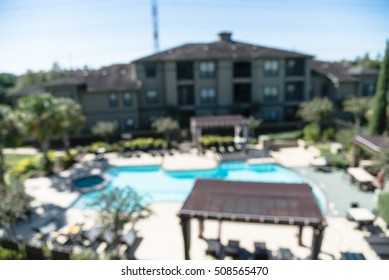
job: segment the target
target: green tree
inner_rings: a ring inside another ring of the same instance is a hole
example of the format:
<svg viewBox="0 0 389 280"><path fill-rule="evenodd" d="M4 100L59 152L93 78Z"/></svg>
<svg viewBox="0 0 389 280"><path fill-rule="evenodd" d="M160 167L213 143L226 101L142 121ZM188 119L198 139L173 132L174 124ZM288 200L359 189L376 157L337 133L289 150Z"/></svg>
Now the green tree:
<svg viewBox="0 0 389 280"><path fill-rule="evenodd" d="M15 146L22 142L23 138L22 127L21 129L21 124L18 120L18 116L16 112L10 107L6 105L0 105L0 185L4 188L6 187L4 178L5 172L5 165L3 151L4 146ZM1 191L5 193L5 190Z"/></svg>
<svg viewBox="0 0 389 280"><path fill-rule="evenodd" d="M378 198L377 205L378 212L379 214L386 223L387 224L389 225L389 192L382 192L379 196Z"/></svg>
<svg viewBox="0 0 389 280"><path fill-rule="evenodd" d="M160 117L152 123L152 128L158 133L162 133L167 141L169 142L170 141L170 137L173 132L179 129L179 123L175 120L169 117Z"/></svg>
<svg viewBox="0 0 389 280"><path fill-rule="evenodd" d="M115 188L109 191L103 191L100 196L100 199L91 203L91 206L99 211L100 223L104 231L112 232L114 237L112 242L113 248L117 249L116 254L118 255L119 250L118 246L125 224L130 223L134 224L139 220L147 217L151 214L151 210L145 206L144 198L134 191L132 188L127 187L125 188Z"/></svg>
<svg viewBox="0 0 389 280"><path fill-rule="evenodd" d="M103 138L105 142L108 142L110 136L112 136L115 132L117 128L114 122L110 121L100 121L96 123L91 129L92 134Z"/></svg>
<svg viewBox="0 0 389 280"><path fill-rule="evenodd" d="M387 97L389 93L389 40L387 43L385 55L383 60L381 64L380 70L376 92L373 101L373 110L369 125L370 134L375 135L380 135L386 130L387 126L387 114L386 110L387 106Z"/></svg>
<svg viewBox="0 0 389 280"><path fill-rule="evenodd" d="M379 154L378 152L374 158L374 165L378 171L379 170L380 170L385 173L384 174L384 175L386 179L389 175L389 142L385 141L382 145Z"/></svg>
<svg viewBox="0 0 389 280"><path fill-rule="evenodd" d="M22 178L14 178L6 188L6 192L0 192L0 226L5 229L7 229L10 236L15 239L16 236L14 227L17 221L21 219L25 219L27 211L30 209L29 205L31 198L25 192Z"/></svg>
<svg viewBox="0 0 389 280"><path fill-rule="evenodd" d="M361 122L363 118L371 106L371 98L367 97L362 97L348 96L343 103L343 107L344 111L351 113L354 117L355 129L358 131L360 128Z"/></svg>
<svg viewBox="0 0 389 280"><path fill-rule="evenodd" d="M54 97L46 93L42 93L23 97L19 100L18 107L21 113L22 122L23 122L29 135L37 141L44 156L44 161L49 162L48 153L50 141L59 130L59 115L56 109L56 101Z"/></svg>
<svg viewBox="0 0 389 280"><path fill-rule="evenodd" d="M64 146L65 152L69 155L70 142L69 139L69 132L73 132L78 133L82 129L85 122L85 117L82 113L81 105L70 98L57 98L55 101L55 105L57 113L58 121L58 130L56 134L61 138Z"/></svg>
<svg viewBox="0 0 389 280"><path fill-rule="evenodd" d="M250 116L248 119L248 125L250 129L250 133L254 138L255 136L255 130L259 127L262 122L262 120L261 119L257 119L253 116Z"/></svg>
<svg viewBox="0 0 389 280"><path fill-rule="evenodd" d="M299 109L297 112L297 116L301 117L302 120L306 122L311 122L317 124L321 128L322 124L324 120L328 120L332 116L334 112L333 103L327 98L315 98L310 101L305 102L301 104Z"/></svg>

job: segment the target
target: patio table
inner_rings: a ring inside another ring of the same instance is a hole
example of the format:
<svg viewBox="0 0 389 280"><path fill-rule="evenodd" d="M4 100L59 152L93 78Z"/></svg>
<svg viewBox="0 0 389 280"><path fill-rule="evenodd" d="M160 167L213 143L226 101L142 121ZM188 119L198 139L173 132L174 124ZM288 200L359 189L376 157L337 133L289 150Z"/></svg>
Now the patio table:
<svg viewBox="0 0 389 280"><path fill-rule="evenodd" d="M358 223L360 229L363 225L372 224L375 219L375 215L372 212L365 208L350 208L347 213L348 217L349 217L354 221Z"/></svg>
<svg viewBox="0 0 389 280"><path fill-rule="evenodd" d="M350 177L350 181L356 181L357 186L361 189L363 190L367 190L374 181L375 179L375 177L362 168L356 167L351 167L347 169L347 173L348 173Z"/></svg>

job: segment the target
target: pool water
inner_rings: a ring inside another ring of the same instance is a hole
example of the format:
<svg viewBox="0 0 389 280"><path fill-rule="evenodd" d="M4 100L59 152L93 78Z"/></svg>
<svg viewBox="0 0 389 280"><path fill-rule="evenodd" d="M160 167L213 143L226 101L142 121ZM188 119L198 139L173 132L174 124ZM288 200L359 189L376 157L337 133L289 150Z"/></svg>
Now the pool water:
<svg viewBox="0 0 389 280"><path fill-rule="evenodd" d="M89 188L97 185L102 183L105 180L100 176L89 176L87 177L86 177L74 180L74 182L73 183L76 188Z"/></svg>
<svg viewBox="0 0 389 280"><path fill-rule="evenodd" d="M278 183L305 183L304 178L292 171L275 164L248 164L244 162L235 162L231 163L221 163L217 168L210 170L176 171L168 171L164 170L158 166L140 167L117 167L106 170L106 174L111 177L111 183L102 191L108 191L114 187L123 188L130 186L150 203L155 202L184 202L190 193L194 185L196 178L200 178L219 179L233 181L265 182ZM98 200L100 195L100 190L82 195L73 206L79 208L88 208L92 201ZM314 188L314 192L321 208L324 209L325 201Z"/></svg>

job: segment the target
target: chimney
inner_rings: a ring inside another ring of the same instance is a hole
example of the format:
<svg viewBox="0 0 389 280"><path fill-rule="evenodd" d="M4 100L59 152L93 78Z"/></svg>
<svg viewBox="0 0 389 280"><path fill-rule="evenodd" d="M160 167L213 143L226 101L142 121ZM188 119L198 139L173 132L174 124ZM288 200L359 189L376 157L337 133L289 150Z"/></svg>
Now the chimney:
<svg viewBox="0 0 389 280"><path fill-rule="evenodd" d="M232 33L230 32L220 32L218 35L218 41L222 41L231 42L232 40Z"/></svg>

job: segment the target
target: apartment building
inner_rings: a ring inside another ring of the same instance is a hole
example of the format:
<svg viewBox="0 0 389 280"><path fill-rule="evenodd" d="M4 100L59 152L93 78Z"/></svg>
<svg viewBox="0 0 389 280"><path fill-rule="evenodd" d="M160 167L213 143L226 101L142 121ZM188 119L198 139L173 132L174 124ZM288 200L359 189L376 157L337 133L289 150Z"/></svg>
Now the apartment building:
<svg viewBox="0 0 389 280"><path fill-rule="evenodd" d="M190 117L196 115L218 115L236 113L247 115L254 114L268 122L289 121L295 119L295 114L298 104L309 97L310 73L309 67L312 56L305 54L270 48L239 42L232 39L231 34L223 31L215 42L207 43L187 44L134 61L137 73L137 78L141 80L143 85L141 91L144 101L140 115L141 124L146 125L154 116L151 103L147 103L147 98L156 95L159 101L154 105L171 108L176 108L176 112L180 117L181 123L185 125Z"/></svg>
<svg viewBox="0 0 389 280"><path fill-rule="evenodd" d="M327 97L332 100L337 107L341 108L343 100L349 95L369 97L374 95L379 72L377 69L368 69L357 66L348 66L338 63L333 63L315 60L311 61L311 74L312 72L311 81L312 81L310 97Z"/></svg>
<svg viewBox="0 0 389 280"><path fill-rule="evenodd" d="M179 120L183 127L188 126L189 118L193 116L235 114L254 115L260 118L266 123L296 122L296 112L300 103L317 96L326 96L338 103L348 94L361 95L371 95L374 91L375 81L378 75L377 71L345 67L339 64L315 61L311 55L250 44L233 40L231 33L222 32L214 42L186 44L138 59L129 64L118 64L91 71L77 71L68 77L55 80L43 85L26 88L11 96L15 98L40 91L47 91L56 96L65 96L73 98L81 104L87 119L86 131L99 120L110 120L117 124L119 131L128 131L149 129L152 122L160 116L169 115Z"/></svg>

